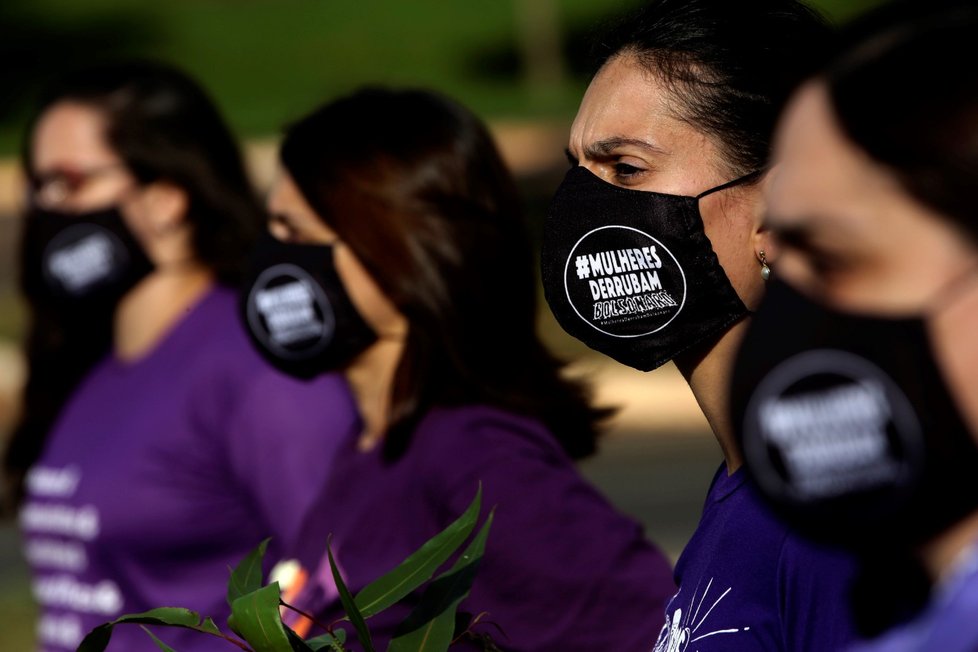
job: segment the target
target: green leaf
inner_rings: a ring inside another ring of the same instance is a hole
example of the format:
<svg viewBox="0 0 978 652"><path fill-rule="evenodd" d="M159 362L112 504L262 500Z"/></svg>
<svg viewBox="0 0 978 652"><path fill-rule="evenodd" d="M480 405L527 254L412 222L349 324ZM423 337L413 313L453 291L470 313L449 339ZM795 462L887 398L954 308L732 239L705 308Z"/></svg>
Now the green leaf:
<svg viewBox="0 0 978 652"><path fill-rule="evenodd" d="M79 645L76 652L103 652L110 642L112 629L112 625L108 624L103 624L92 629L85 637Z"/></svg>
<svg viewBox="0 0 978 652"><path fill-rule="evenodd" d="M220 636L224 635L214 622L212 618L206 618L197 629L200 631L209 633Z"/></svg>
<svg viewBox="0 0 978 652"><path fill-rule="evenodd" d="M235 600L245 595L256 591L262 587L262 562L270 539L265 539L254 549L232 570L227 591L227 605L232 605Z"/></svg>
<svg viewBox="0 0 978 652"><path fill-rule="evenodd" d="M251 645L255 652L290 652L292 648L282 623L279 609L280 589L277 582L237 598L231 605L234 630Z"/></svg>
<svg viewBox="0 0 978 652"><path fill-rule="evenodd" d="M438 577L427 587L419 603L404 622L398 626L388 648L388 652L443 652L449 648L455 631L456 613L459 604L468 596L484 552L488 535L494 516L494 509L476 536L449 570Z"/></svg>
<svg viewBox="0 0 978 652"><path fill-rule="evenodd" d="M457 549L468 537L472 531L478 518L481 501L481 485L474 499L467 509L459 518L430 540L393 570L363 588L356 597L356 603L364 617L370 617L396 603L430 578L434 573Z"/></svg>
<svg viewBox="0 0 978 652"><path fill-rule="evenodd" d="M201 621L199 614L188 609L180 608L164 607L154 609L141 613L125 615L118 618L110 623L113 625L125 623L150 624L155 624L190 628L198 626Z"/></svg>
<svg viewBox="0 0 978 652"><path fill-rule="evenodd" d="M388 652L443 652L449 649L453 636L455 627L453 612L446 611L432 619L419 628L392 639L387 649Z"/></svg>
<svg viewBox="0 0 978 652"><path fill-rule="evenodd" d="M85 637L77 649L77 652L102 652L108 646L113 629L116 625L128 623L171 626L193 629L198 629L201 621L199 614L188 609L164 607L155 609L140 613L123 615L115 620L96 627Z"/></svg>
<svg viewBox="0 0 978 652"><path fill-rule="evenodd" d="M176 652L175 650L167 645L163 642L157 637L145 626L140 626L150 637L157 646L164 652Z"/></svg>
<svg viewBox="0 0 978 652"><path fill-rule="evenodd" d="M346 631L342 629L336 629L332 635L327 633L305 641L313 651L317 651L329 649L335 652L344 652L345 648L343 647L346 637Z"/></svg>
<svg viewBox="0 0 978 652"><path fill-rule="evenodd" d="M333 577L343 606L349 619L354 626L359 641L365 652L375 652L369 630L355 601L351 595L342 578L333 556L330 543L327 542L328 559Z"/></svg>
<svg viewBox="0 0 978 652"><path fill-rule="evenodd" d="M290 628L286 625L283 625L286 634L291 647L291 652L315 652L312 647Z"/></svg>
<svg viewBox="0 0 978 652"><path fill-rule="evenodd" d="M316 652L327 649L337 652L346 652L343 646L346 636L345 630L340 629L335 631L332 635L328 633L307 640L303 640L289 627L285 626L286 633L292 646L292 652Z"/></svg>

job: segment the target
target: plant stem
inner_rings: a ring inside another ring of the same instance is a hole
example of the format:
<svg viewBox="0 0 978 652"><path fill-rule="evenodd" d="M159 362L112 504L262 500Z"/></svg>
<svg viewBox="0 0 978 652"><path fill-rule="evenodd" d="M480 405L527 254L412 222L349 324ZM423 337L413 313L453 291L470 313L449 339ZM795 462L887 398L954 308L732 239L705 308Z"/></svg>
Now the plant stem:
<svg viewBox="0 0 978 652"><path fill-rule="evenodd" d="M191 628L196 631L212 635L223 639L231 643L246 652L255 652L252 648L248 647L245 643L235 638L220 632L216 633L205 629L199 629L195 627Z"/></svg>
<svg viewBox="0 0 978 652"><path fill-rule="evenodd" d="M332 635L333 631L333 626L342 619L336 621L330 625L326 625L318 620L310 614L294 606L289 604L284 601L280 600L280 605L306 618L325 631Z"/></svg>

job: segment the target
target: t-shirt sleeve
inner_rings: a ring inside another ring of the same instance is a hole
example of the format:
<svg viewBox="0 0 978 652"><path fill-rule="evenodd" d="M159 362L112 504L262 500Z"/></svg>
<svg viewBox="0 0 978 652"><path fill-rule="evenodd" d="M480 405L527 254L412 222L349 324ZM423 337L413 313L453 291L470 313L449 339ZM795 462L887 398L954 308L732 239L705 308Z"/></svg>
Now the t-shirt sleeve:
<svg viewBox="0 0 978 652"><path fill-rule="evenodd" d="M665 603L675 590L669 562L644 536L639 525L616 511L579 473L546 432L520 428L511 422L486 420L463 424L450 433L443 433L434 467L427 473L432 501L445 504L444 523L461 514L482 482L484 515L496 507L485 556L465 610L488 613L486 621L499 623L508 638L523 643L522 649L554 649L559 641L576 640L579 649L612 650L650 649L662 624Z"/></svg>
<svg viewBox="0 0 978 652"><path fill-rule="evenodd" d="M800 652L832 652L846 649L848 644L857 638L849 604L850 587L856 572L856 562L844 552L816 545L789 531L783 543L778 568L779 601L785 640L785 649Z"/></svg>
<svg viewBox="0 0 978 652"><path fill-rule="evenodd" d="M322 489L337 447L350 433L356 419L351 396L345 382L336 374L322 376L307 382L290 378L270 369L251 380L239 397L228 420L227 447L233 477L256 511L255 518L261 520L280 550L291 550L307 513Z"/></svg>

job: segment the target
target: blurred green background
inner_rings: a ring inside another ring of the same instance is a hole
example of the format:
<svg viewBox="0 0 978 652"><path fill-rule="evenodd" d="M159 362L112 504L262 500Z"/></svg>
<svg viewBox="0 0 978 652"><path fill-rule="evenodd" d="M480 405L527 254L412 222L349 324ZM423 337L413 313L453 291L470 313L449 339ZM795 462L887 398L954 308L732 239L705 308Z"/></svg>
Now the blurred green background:
<svg viewBox="0 0 978 652"><path fill-rule="evenodd" d="M177 0L0 0L0 189L0 355L0 391L4 376L17 376L9 368L23 327L23 314L15 290L16 201L18 193L15 158L33 94L46 78L66 67L94 59L129 56L158 58L180 65L204 82L242 138L251 140L275 137L282 125L326 99L365 83L430 86L456 97L492 124L513 123L560 132L569 124L587 82L590 41L603 24L638 4L634 1L594 0ZM13 524L0 525L0 652L32 650L34 610ZM633 487L631 495L620 486L651 472L650 464L659 463L667 474L670 459L659 447L624 462L610 458L596 463L590 471L623 510L633 513L649 508L627 498L649 493L651 488ZM556 174L523 180L532 214L537 216L563 166L560 143L548 154L558 167ZM707 434L689 444L669 443L676 459L694 459L706 469L715 464L716 448ZM880 0L816 0L812 3L834 21L844 21ZM705 478L684 494L681 535L695 524ZM642 513L641 520L661 517ZM632 475L622 468L631 462Z"/></svg>
<svg viewBox="0 0 978 652"><path fill-rule="evenodd" d="M236 128L245 136L274 134L283 123L328 96L366 82L405 83L433 86L452 94L486 117L564 117L572 115L586 80L586 63L591 33L608 18L637 4L630 0L359 0L168 0L161 2L122 0L4 0L0 5L0 47L3 102L0 106L0 152L14 149L26 114L29 91L53 70L91 58L119 54L157 57L179 64L198 76L219 100ZM820 0L814 3L833 19L843 19L871 4L873 0ZM555 67L545 62L554 50L563 55Z"/></svg>

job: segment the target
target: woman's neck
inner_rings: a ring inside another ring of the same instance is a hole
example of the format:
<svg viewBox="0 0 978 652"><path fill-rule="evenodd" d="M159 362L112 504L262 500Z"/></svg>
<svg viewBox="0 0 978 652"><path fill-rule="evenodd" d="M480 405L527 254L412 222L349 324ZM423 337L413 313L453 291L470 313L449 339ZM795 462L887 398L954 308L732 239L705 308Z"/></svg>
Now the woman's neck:
<svg viewBox="0 0 978 652"><path fill-rule="evenodd" d="M405 342L403 337L381 338L356 358L346 370L345 374L353 392L363 423L363 429L357 446L364 451L374 448L385 436L389 425L391 400L395 374L403 353Z"/></svg>
<svg viewBox="0 0 978 652"><path fill-rule="evenodd" d="M674 362L687 381L721 448L729 475L734 472L742 465L742 458L735 439L733 426L729 414L729 386L736 352L748 324L746 319L740 321L727 331L707 353L685 354L677 357Z"/></svg>
<svg viewBox="0 0 978 652"><path fill-rule="evenodd" d="M157 269L126 294L116 309L114 323L114 351L122 361L132 362L146 356L214 283L213 274L205 267L198 264L188 264L175 268Z"/></svg>

